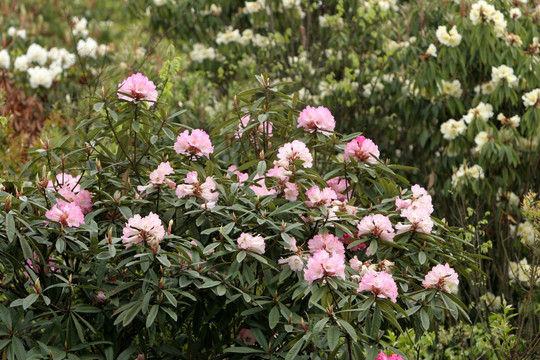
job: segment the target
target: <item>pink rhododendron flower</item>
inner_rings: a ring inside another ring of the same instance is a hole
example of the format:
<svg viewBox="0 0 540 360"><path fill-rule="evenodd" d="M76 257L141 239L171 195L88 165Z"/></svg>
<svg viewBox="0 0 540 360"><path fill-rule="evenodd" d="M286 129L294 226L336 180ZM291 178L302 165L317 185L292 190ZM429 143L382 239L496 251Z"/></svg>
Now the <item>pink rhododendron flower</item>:
<svg viewBox="0 0 540 360"><path fill-rule="evenodd" d="M344 202L337 200L333 200L331 203L331 212L335 213L336 212L341 212L346 213L350 215L356 215L358 211L358 208L354 206L350 205L349 205L345 202Z"/></svg>
<svg viewBox="0 0 540 360"><path fill-rule="evenodd" d="M176 193L179 198L183 198L187 196L194 196L204 200L204 204L200 206L206 209L212 209L216 204L220 194L216 191L217 187L212 177L207 177L204 183L200 184L198 178L198 174L195 170L187 174L183 184L178 185L176 189Z"/></svg>
<svg viewBox="0 0 540 360"><path fill-rule="evenodd" d="M137 214L130 218L123 230L122 242L125 244L126 248L130 247L134 244L138 244L144 241L149 243L154 242L158 243L162 241L165 234L165 230L158 215L151 212L145 217L141 217L141 215Z"/></svg>
<svg viewBox="0 0 540 360"><path fill-rule="evenodd" d="M203 130L197 129L193 129L190 135L188 130L186 130L179 135L175 144L174 145L174 150L179 154L191 156L197 156L201 157L204 156L208 158L210 154L214 151L209 135Z"/></svg>
<svg viewBox="0 0 540 360"><path fill-rule="evenodd" d="M333 190L334 190L337 195L337 200L344 202L347 202L348 196L350 197L352 194L352 190L350 190L347 194L346 191L349 186L349 184L347 180L339 177L335 177L327 181L328 186Z"/></svg>
<svg viewBox="0 0 540 360"><path fill-rule="evenodd" d="M58 204L62 204L67 202L74 203L79 206L84 215L91 211L93 206L90 193L88 190L81 190L79 183L82 175L75 177L65 173L61 173L56 175L56 182L50 182L47 184L47 188L52 191L56 190L59 195L60 195L67 200L57 199Z"/></svg>
<svg viewBox="0 0 540 360"><path fill-rule="evenodd" d="M422 284L424 288L428 289L432 288L449 293L457 293L459 281L458 276L454 269L450 267L448 263L444 265L440 264L433 267L426 275L424 280Z"/></svg>
<svg viewBox="0 0 540 360"><path fill-rule="evenodd" d="M404 360L402 357L396 354L386 355L385 353L381 352L381 354L380 352L375 360Z"/></svg>
<svg viewBox="0 0 540 360"><path fill-rule="evenodd" d="M360 236L366 234L372 234L376 237L378 237L386 241L393 241L395 234L390 219L386 216L379 214L365 216L360 222L357 227L359 231L358 234Z"/></svg>
<svg viewBox="0 0 540 360"><path fill-rule="evenodd" d="M296 240L294 237L290 236L288 242L288 246L284 248L293 252L297 252L298 250L298 249L297 245Z"/></svg>
<svg viewBox="0 0 540 360"><path fill-rule="evenodd" d="M157 92L155 84L151 81L145 76L140 73L138 73L130 76L119 84L119 88L117 94L118 98L129 101L138 101L143 100L149 105L150 105L157 100L158 92Z"/></svg>
<svg viewBox="0 0 540 360"><path fill-rule="evenodd" d="M235 165L231 165L227 170L232 173L236 175L238 179L238 183L243 184L249 177L249 175L245 173L243 173L237 170L237 168ZM226 177L230 177L230 175L226 175Z"/></svg>
<svg viewBox="0 0 540 360"><path fill-rule="evenodd" d="M320 106L316 108L308 106L299 114L297 128L303 127L306 131L313 132L317 131L325 135L331 135L330 131L334 131L335 125L335 120L329 109L325 108L327 107Z"/></svg>
<svg viewBox="0 0 540 360"><path fill-rule="evenodd" d="M241 118L241 120L239 123L237 132L235 133L235 137L239 139L240 138L241 138L245 130L245 129L249 124L251 120L249 113ZM271 137L272 135L273 128L271 123L267 121L264 122L259 124L258 128L257 126L257 131L262 134L266 131L267 132L267 136ZM255 129L249 129L252 131Z"/></svg>
<svg viewBox="0 0 540 360"><path fill-rule="evenodd" d="M397 198L395 202L397 210L401 210L401 216L406 218L409 222L404 224L399 223L395 226L398 234L410 231L411 232L417 231L415 232L431 233L434 224L430 216L433 211L432 200L431 196L427 194L426 190L418 185L414 185L411 189L413 195L412 199L404 200Z"/></svg>
<svg viewBox="0 0 540 360"><path fill-rule="evenodd" d="M351 244L353 240L352 241L353 237L352 236L346 233L345 232L340 240L341 241L345 244ZM364 243L360 243L360 244L355 246L350 249L350 251L354 252L357 251L362 251L368 246Z"/></svg>
<svg viewBox="0 0 540 360"><path fill-rule="evenodd" d="M292 174L292 172L284 168L275 165L272 169L268 170L266 174L267 177L272 177L278 179L278 182L274 190L270 192L275 193L283 194L286 199L290 201L296 201L299 194L299 190L297 184L293 183L289 181Z"/></svg>
<svg viewBox="0 0 540 360"><path fill-rule="evenodd" d="M254 346L257 342L253 333L251 329L244 328L242 329L241 329L237 337L238 340L247 345Z"/></svg>
<svg viewBox="0 0 540 360"><path fill-rule="evenodd" d="M61 223L62 225L70 227L78 227L82 224L84 224L84 216L82 211L80 207L76 204L72 202L68 203L64 202L53 205L51 209L47 211L45 215L49 220Z"/></svg>
<svg viewBox="0 0 540 360"><path fill-rule="evenodd" d="M279 259L278 263L281 264L286 264L282 266L284 267L289 266L289 268L293 271L302 271L304 267L304 263L301 257L297 255L293 255L285 259Z"/></svg>
<svg viewBox="0 0 540 360"><path fill-rule="evenodd" d="M265 250L265 245L264 238L259 235L254 236L249 233L242 233L237 240L239 250L244 250L254 252L260 254L264 254Z"/></svg>
<svg viewBox="0 0 540 360"><path fill-rule="evenodd" d="M299 194L299 191L298 187L296 183L287 182L284 184L283 193L285 198L290 201L296 201Z"/></svg>
<svg viewBox="0 0 540 360"><path fill-rule="evenodd" d="M140 193L144 192L147 188L152 187L160 187L165 183L172 189L176 187L176 184L165 176L175 173L169 162L168 162L163 162L159 165L158 165L157 169L150 173L149 177L151 182L150 184L143 186L138 186L137 188Z"/></svg>
<svg viewBox="0 0 540 360"><path fill-rule="evenodd" d="M266 185L265 178L258 175L256 175L254 180L256 180L256 185L251 185L249 188L254 192L256 196L262 196L273 195L277 194L275 189L268 189Z"/></svg>
<svg viewBox="0 0 540 360"><path fill-rule="evenodd" d="M323 249L320 249L315 252L312 257L308 259L307 266L304 270L304 279L308 281L310 285L315 280L322 278L325 276L338 276L345 280L345 259L344 255L337 253L330 254Z"/></svg>
<svg viewBox="0 0 540 360"><path fill-rule="evenodd" d="M363 136L359 136L346 144L346 149L344 153L344 158L347 162L351 156L353 158L357 161L373 164L377 163L377 159L380 155L378 147L372 140L368 139Z"/></svg>
<svg viewBox="0 0 540 360"><path fill-rule="evenodd" d="M307 168L311 168L312 166L313 159L311 154L305 143L299 140L295 140L285 144L279 148L277 156L279 160L275 161L274 164L284 168L288 168L293 165L295 161L299 160L303 161L303 167Z"/></svg>
<svg viewBox="0 0 540 360"><path fill-rule="evenodd" d="M397 286L394 280L391 275L385 272L380 272L370 271L363 276L360 282L357 292L370 291L376 296L380 298L389 298L393 303L397 302L398 291Z"/></svg>
<svg viewBox="0 0 540 360"><path fill-rule="evenodd" d="M333 200L337 199L337 195L334 190L328 187L322 190L317 186L315 185L306 191L305 195L308 197L309 201L305 201L305 204L309 207L316 207L324 205L325 206L330 206L332 201Z"/></svg>
<svg viewBox="0 0 540 360"><path fill-rule="evenodd" d="M332 254L337 254L344 255L345 251L344 245L339 240L336 236L326 233L328 234L316 235L308 241L308 247L311 253L314 253L319 250L323 249Z"/></svg>

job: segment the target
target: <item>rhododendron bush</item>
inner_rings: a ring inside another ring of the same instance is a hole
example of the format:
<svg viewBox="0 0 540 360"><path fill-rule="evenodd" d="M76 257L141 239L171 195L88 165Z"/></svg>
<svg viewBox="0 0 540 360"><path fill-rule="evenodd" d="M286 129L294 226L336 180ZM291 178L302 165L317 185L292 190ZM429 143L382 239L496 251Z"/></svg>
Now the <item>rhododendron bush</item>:
<svg viewBox="0 0 540 360"><path fill-rule="evenodd" d="M257 77L260 86L236 95L233 111L224 113L215 129L187 128L181 122L183 110L169 111L159 98L167 77L154 81L137 73L113 88L105 88L95 96L91 112L77 126L87 141L79 149L47 146L36 160L43 168L32 183L3 182L0 242L2 277L0 344L8 359L49 357L121 359L138 358L286 358L399 359L406 355L384 339L388 333L413 329L418 335L449 319L468 318L465 305L459 300L459 283L478 267L463 232L432 216L438 213L423 185L411 185L401 174L404 167L389 162L368 133L341 134L334 131L335 125L347 120L332 116L332 110L313 104L307 107L279 89L283 86L264 76Z"/></svg>

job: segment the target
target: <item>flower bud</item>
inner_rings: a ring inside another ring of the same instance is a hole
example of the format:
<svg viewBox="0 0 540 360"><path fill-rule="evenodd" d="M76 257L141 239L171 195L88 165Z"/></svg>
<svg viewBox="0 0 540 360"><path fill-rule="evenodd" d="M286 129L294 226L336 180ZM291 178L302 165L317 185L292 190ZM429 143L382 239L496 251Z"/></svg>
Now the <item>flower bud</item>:
<svg viewBox="0 0 540 360"><path fill-rule="evenodd" d="M34 286L34 290L36 294L40 294L41 292L40 279L38 278L35 283Z"/></svg>
<svg viewBox="0 0 540 360"><path fill-rule="evenodd" d="M9 212L12 208L12 195L9 195L5 200L5 206L6 212Z"/></svg>

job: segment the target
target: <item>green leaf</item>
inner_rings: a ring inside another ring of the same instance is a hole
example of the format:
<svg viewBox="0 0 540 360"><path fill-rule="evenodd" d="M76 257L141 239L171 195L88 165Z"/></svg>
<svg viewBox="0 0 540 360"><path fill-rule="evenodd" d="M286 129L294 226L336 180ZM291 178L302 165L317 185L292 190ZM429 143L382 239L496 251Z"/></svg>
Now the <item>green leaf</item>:
<svg viewBox="0 0 540 360"><path fill-rule="evenodd" d="M234 353L253 354L257 354L255 353L263 354L266 352L264 351L259 349L247 347L231 347L224 350L224 353Z"/></svg>
<svg viewBox="0 0 540 360"><path fill-rule="evenodd" d="M39 295L35 293L28 295L23 301L22 303L23 307L25 310L29 308L39 297Z"/></svg>
<svg viewBox="0 0 540 360"><path fill-rule="evenodd" d="M420 318L423 329L427 331L428 329L429 331L430 321L429 317L427 313L424 309L421 309L420 312Z"/></svg>
<svg viewBox="0 0 540 360"><path fill-rule="evenodd" d="M158 306L157 304L152 306L148 314L146 321L146 328L148 328L153 324L156 317L158 313L159 309L159 304Z"/></svg>
<svg viewBox="0 0 540 360"><path fill-rule="evenodd" d="M353 327L346 321L342 319L337 319L338 322L345 330L351 337L354 342L358 341L357 340L357 335Z"/></svg>
<svg viewBox="0 0 540 360"><path fill-rule="evenodd" d="M303 339L305 338L301 338L294 344L287 354L285 358L285 360L295 360L303 345L305 340Z"/></svg>
<svg viewBox="0 0 540 360"><path fill-rule="evenodd" d="M340 335L341 333L338 327L333 325L328 328L327 335L327 337L328 345L330 349L331 350L335 349L338 344Z"/></svg>
<svg viewBox="0 0 540 360"><path fill-rule="evenodd" d="M6 214L6 231L9 242L12 242L17 232L16 229L15 225L15 221L13 215L10 210L10 212Z"/></svg>
<svg viewBox="0 0 540 360"><path fill-rule="evenodd" d="M278 322L280 317L279 310L277 306L274 306L271 310L269 314L269 323L270 329L274 329Z"/></svg>

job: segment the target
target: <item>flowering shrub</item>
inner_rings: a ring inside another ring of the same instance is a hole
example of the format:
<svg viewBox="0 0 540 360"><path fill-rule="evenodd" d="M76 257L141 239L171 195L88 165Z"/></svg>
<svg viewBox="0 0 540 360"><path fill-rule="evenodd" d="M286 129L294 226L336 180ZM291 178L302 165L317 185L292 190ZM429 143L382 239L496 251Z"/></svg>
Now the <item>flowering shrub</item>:
<svg viewBox="0 0 540 360"><path fill-rule="evenodd" d="M431 319L468 318L464 303L446 288L477 267L465 247L467 243L463 233L432 216L431 198L419 184L411 187L399 173L401 167L384 160L384 155L369 149L364 156L344 156L350 141L357 141L359 134L341 135L325 125L323 133L298 126L302 116L295 98L279 91L280 85L258 76L260 87L238 94L234 111L224 116L221 124L209 133L201 129L187 129L176 121L184 111L167 112L159 102L135 101L117 96L125 82L95 98L91 114L77 126L86 133L86 144L78 151L60 147L43 149L44 170L33 183L4 182L1 197L0 265L3 271L0 329L6 334L3 351L9 359L68 354L72 359L95 353L107 359L132 358L139 354L147 358L241 358L246 356L292 359L331 355L347 358L399 358L405 354L383 340L390 330L399 332L411 327L419 334L431 328ZM253 122L238 135L238 125L247 114ZM162 89L168 78L162 77L156 88ZM332 111L318 108L328 120ZM444 265L445 272L432 275L435 270Z"/></svg>

